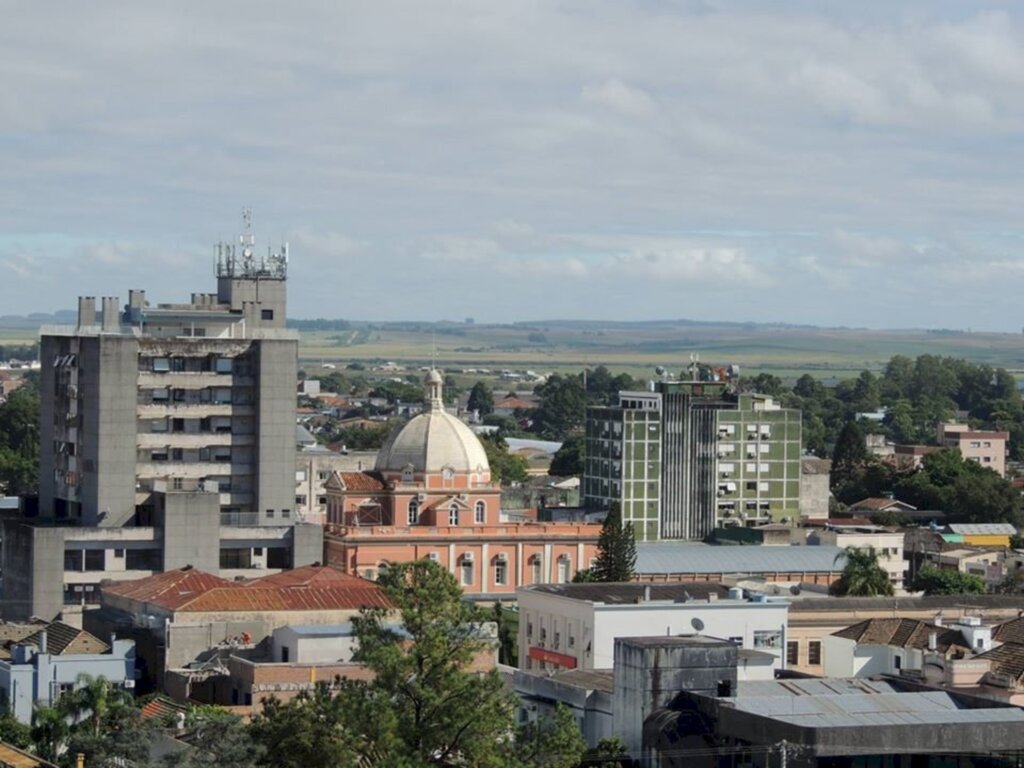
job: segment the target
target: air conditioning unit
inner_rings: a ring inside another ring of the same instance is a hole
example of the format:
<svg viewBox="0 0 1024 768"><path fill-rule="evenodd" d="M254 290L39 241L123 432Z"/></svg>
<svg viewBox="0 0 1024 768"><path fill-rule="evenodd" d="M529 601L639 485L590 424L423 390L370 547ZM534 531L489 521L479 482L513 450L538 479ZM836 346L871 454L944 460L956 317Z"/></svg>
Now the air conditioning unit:
<svg viewBox="0 0 1024 768"><path fill-rule="evenodd" d="M465 552L462 556L462 560L468 562L472 562L474 559L474 552Z"/></svg>
<svg viewBox="0 0 1024 768"><path fill-rule="evenodd" d="M435 561L435 562L439 560L439 554L436 552L429 552L428 557L431 561Z"/></svg>
<svg viewBox="0 0 1024 768"><path fill-rule="evenodd" d="M468 500L468 494L464 493L460 493L459 495L458 493L458 499L464 501Z"/></svg>
<svg viewBox="0 0 1024 768"><path fill-rule="evenodd" d="M495 557L496 560L500 562L506 562L507 560L507 555L503 552L499 552Z"/></svg>
<svg viewBox="0 0 1024 768"><path fill-rule="evenodd" d="M417 495L417 499L419 502L423 502L427 500L427 494L425 493L418 493Z"/></svg>

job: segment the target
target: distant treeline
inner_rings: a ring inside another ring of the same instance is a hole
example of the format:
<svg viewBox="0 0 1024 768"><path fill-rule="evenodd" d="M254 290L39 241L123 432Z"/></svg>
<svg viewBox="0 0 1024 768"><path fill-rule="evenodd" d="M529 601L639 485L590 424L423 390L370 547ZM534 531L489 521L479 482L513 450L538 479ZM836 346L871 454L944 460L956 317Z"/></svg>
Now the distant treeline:
<svg viewBox="0 0 1024 768"><path fill-rule="evenodd" d="M13 345L11 344L0 344L0 362L6 362L10 360L29 361L38 359L39 353L39 343Z"/></svg>
<svg viewBox="0 0 1024 768"><path fill-rule="evenodd" d="M302 331L330 331L351 330L352 326L350 322L343 319L331 319L318 318L314 319L287 319L287 327Z"/></svg>

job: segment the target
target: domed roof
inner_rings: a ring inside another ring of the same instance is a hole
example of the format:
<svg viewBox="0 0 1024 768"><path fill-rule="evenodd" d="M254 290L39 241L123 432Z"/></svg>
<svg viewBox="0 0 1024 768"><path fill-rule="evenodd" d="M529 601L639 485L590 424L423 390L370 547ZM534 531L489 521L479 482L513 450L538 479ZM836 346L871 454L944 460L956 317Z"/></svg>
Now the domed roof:
<svg viewBox="0 0 1024 768"><path fill-rule="evenodd" d="M428 390L430 410L419 415L391 433L378 454L375 466L376 471L401 472L410 466L417 472L436 473L448 467L458 473L489 472L489 464L482 443L467 425L444 410L441 395L442 379L435 369L424 379Z"/></svg>

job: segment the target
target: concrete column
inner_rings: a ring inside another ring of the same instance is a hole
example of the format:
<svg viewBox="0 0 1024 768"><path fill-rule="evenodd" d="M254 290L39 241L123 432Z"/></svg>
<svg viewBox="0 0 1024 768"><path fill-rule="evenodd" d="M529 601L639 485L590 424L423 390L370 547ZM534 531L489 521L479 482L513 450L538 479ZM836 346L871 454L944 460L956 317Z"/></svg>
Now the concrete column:
<svg viewBox="0 0 1024 768"><path fill-rule="evenodd" d="M118 297L102 297L102 328L104 332L117 332L120 328L119 310L118 309L119 301Z"/></svg>
<svg viewBox="0 0 1024 768"><path fill-rule="evenodd" d="M78 299L78 326L79 328L92 326L96 324L96 312L95 297L89 296L80 296Z"/></svg>

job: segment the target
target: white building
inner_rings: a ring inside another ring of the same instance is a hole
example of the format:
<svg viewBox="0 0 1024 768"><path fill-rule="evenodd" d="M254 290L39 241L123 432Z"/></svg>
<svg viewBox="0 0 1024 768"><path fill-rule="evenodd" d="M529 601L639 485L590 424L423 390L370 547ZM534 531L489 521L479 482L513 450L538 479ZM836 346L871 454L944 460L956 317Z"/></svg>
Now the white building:
<svg viewBox="0 0 1024 768"><path fill-rule="evenodd" d="M614 641L617 637L668 636L700 634L734 641L742 648L767 652L774 657L773 669L782 669L785 664L788 602L760 596L745 600L742 590L711 583L638 584L569 583L531 585L517 589L519 612L519 668L528 671L547 671L563 669L607 669L613 666Z"/></svg>
<svg viewBox="0 0 1024 768"><path fill-rule="evenodd" d="M879 526L830 526L826 529L811 533L806 542L810 545L823 545L842 549L851 548L862 549L873 548L878 557L878 564L888 573L890 582L897 593L904 591L904 575L908 567L904 555L904 533L897 531L891 531Z"/></svg>

